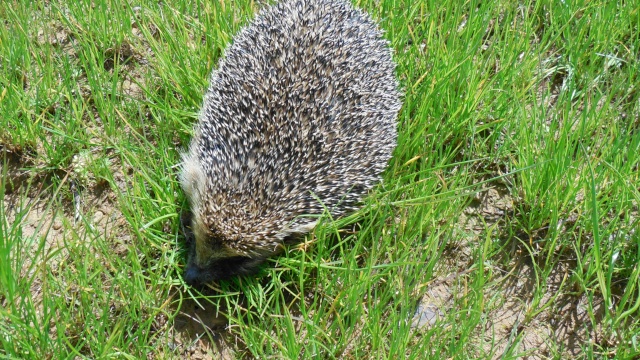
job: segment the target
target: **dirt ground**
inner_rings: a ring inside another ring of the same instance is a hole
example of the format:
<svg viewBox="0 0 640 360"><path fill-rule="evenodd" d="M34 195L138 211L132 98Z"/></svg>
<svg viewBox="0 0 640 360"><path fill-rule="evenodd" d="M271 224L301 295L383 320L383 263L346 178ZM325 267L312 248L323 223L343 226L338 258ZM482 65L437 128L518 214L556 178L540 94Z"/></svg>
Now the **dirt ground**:
<svg viewBox="0 0 640 360"><path fill-rule="evenodd" d="M520 336L519 352L527 359L546 359L550 354L550 344L562 346L561 352L569 356L578 356L587 339L597 338L598 330L589 327L590 322L586 296L559 295L558 291L575 265L569 260L559 263L544 281L546 289L539 303L534 303L534 291L537 282L534 267L528 254L521 252L510 261L509 267L492 269L496 275L484 295L488 302L485 324L475 332L478 343L486 353L492 352L494 359L501 358L506 348ZM458 224L464 237L459 241L456 258L441 267L441 274L431 281L432 285L421 300L412 323L417 330L437 325L438 320L455 310L454 305L456 297L463 292L461 278L467 274L466 264L472 262L470 246L479 242L489 229L513 211L513 202L506 188L501 185L493 185L480 192L463 213ZM595 316L603 317L603 303L598 302Z"/></svg>

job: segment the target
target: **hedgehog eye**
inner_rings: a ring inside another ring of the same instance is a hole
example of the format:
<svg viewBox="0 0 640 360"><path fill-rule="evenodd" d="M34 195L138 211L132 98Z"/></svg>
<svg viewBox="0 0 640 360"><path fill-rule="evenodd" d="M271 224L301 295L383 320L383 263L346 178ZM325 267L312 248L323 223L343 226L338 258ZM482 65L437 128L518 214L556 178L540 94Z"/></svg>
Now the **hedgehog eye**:
<svg viewBox="0 0 640 360"><path fill-rule="evenodd" d="M209 248L213 251L218 251L224 248L222 238L221 236L214 233L214 234L208 237L207 240L207 244Z"/></svg>
<svg viewBox="0 0 640 360"><path fill-rule="evenodd" d="M180 217L180 223L181 231L185 237L186 243L189 248L193 244L195 240L195 236L191 225L192 223L192 213L187 210L183 210Z"/></svg>

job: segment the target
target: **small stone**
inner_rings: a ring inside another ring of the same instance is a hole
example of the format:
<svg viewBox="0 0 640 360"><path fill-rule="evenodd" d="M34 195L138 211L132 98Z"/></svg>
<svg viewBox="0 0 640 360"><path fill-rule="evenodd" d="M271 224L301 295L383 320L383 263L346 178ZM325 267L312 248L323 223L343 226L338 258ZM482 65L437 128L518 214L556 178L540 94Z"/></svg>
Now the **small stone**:
<svg viewBox="0 0 640 360"><path fill-rule="evenodd" d="M412 320L412 328L422 328L428 325L430 326L435 324L438 319L444 315L434 304L429 303L421 302L418 306Z"/></svg>
<svg viewBox="0 0 640 360"><path fill-rule="evenodd" d="M94 223L100 223L104 217L104 213L103 212L98 210L98 211L95 212L93 218Z"/></svg>
<svg viewBox="0 0 640 360"><path fill-rule="evenodd" d="M62 227L62 222L60 220L56 219L53 224L52 227L54 230L59 231Z"/></svg>

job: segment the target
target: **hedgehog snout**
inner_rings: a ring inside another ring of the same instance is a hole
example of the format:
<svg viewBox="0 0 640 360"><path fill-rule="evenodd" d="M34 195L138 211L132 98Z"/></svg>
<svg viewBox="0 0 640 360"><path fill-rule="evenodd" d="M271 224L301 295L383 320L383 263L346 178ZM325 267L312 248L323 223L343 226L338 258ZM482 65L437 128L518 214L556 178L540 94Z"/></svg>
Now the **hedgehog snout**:
<svg viewBox="0 0 640 360"><path fill-rule="evenodd" d="M188 253L187 264L184 276L185 282L190 286L196 286L202 284L202 280L207 278L206 272L201 268L195 264L196 245L195 236L192 227L192 222L193 214L187 210L183 210L180 217L180 228L185 238L185 242Z"/></svg>
<svg viewBox="0 0 640 360"><path fill-rule="evenodd" d="M200 285L202 284L201 277L202 272L200 268L192 264L191 264L187 266L184 276L184 279L188 286L195 286Z"/></svg>
<svg viewBox="0 0 640 360"><path fill-rule="evenodd" d="M188 253L187 264L185 270L184 279L188 286L200 286L222 278L219 274L218 267L214 264L209 264L206 266L199 266L197 259L197 248L195 239L191 239L193 240L187 243L188 249Z"/></svg>
<svg viewBox="0 0 640 360"><path fill-rule="evenodd" d="M190 251L190 257L185 272L184 279L187 284L191 286L203 285L215 281L228 279L237 276L241 276L253 274L258 270L260 265L265 262L265 258L253 258L238 256L218 259L209 264L205 267L201 267L196 264L194 251Z"/></svg>
<svg viewBox="0 0 640 360"><path fill-rule="evenodd" d="M194 259L190 257L184 273L184 279L186 284L192 287L200 287L206 284L216 281L226 279L233 275L233 273L225 274L224 268L215 263L208 265L210 266L202 267L198 266Z"/></svg>

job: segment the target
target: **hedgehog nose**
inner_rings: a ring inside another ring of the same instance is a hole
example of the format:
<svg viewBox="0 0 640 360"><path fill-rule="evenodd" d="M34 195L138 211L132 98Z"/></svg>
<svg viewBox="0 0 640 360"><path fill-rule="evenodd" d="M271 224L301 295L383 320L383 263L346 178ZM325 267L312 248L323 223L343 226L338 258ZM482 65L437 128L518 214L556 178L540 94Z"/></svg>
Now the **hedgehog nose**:
<svg viewBox="0 0 640 360"><path fill-rule="evenodd" d="M200 270L195 266L187 266L184 277L185 282L190 286L195 286L200 284Z"/></svg>

